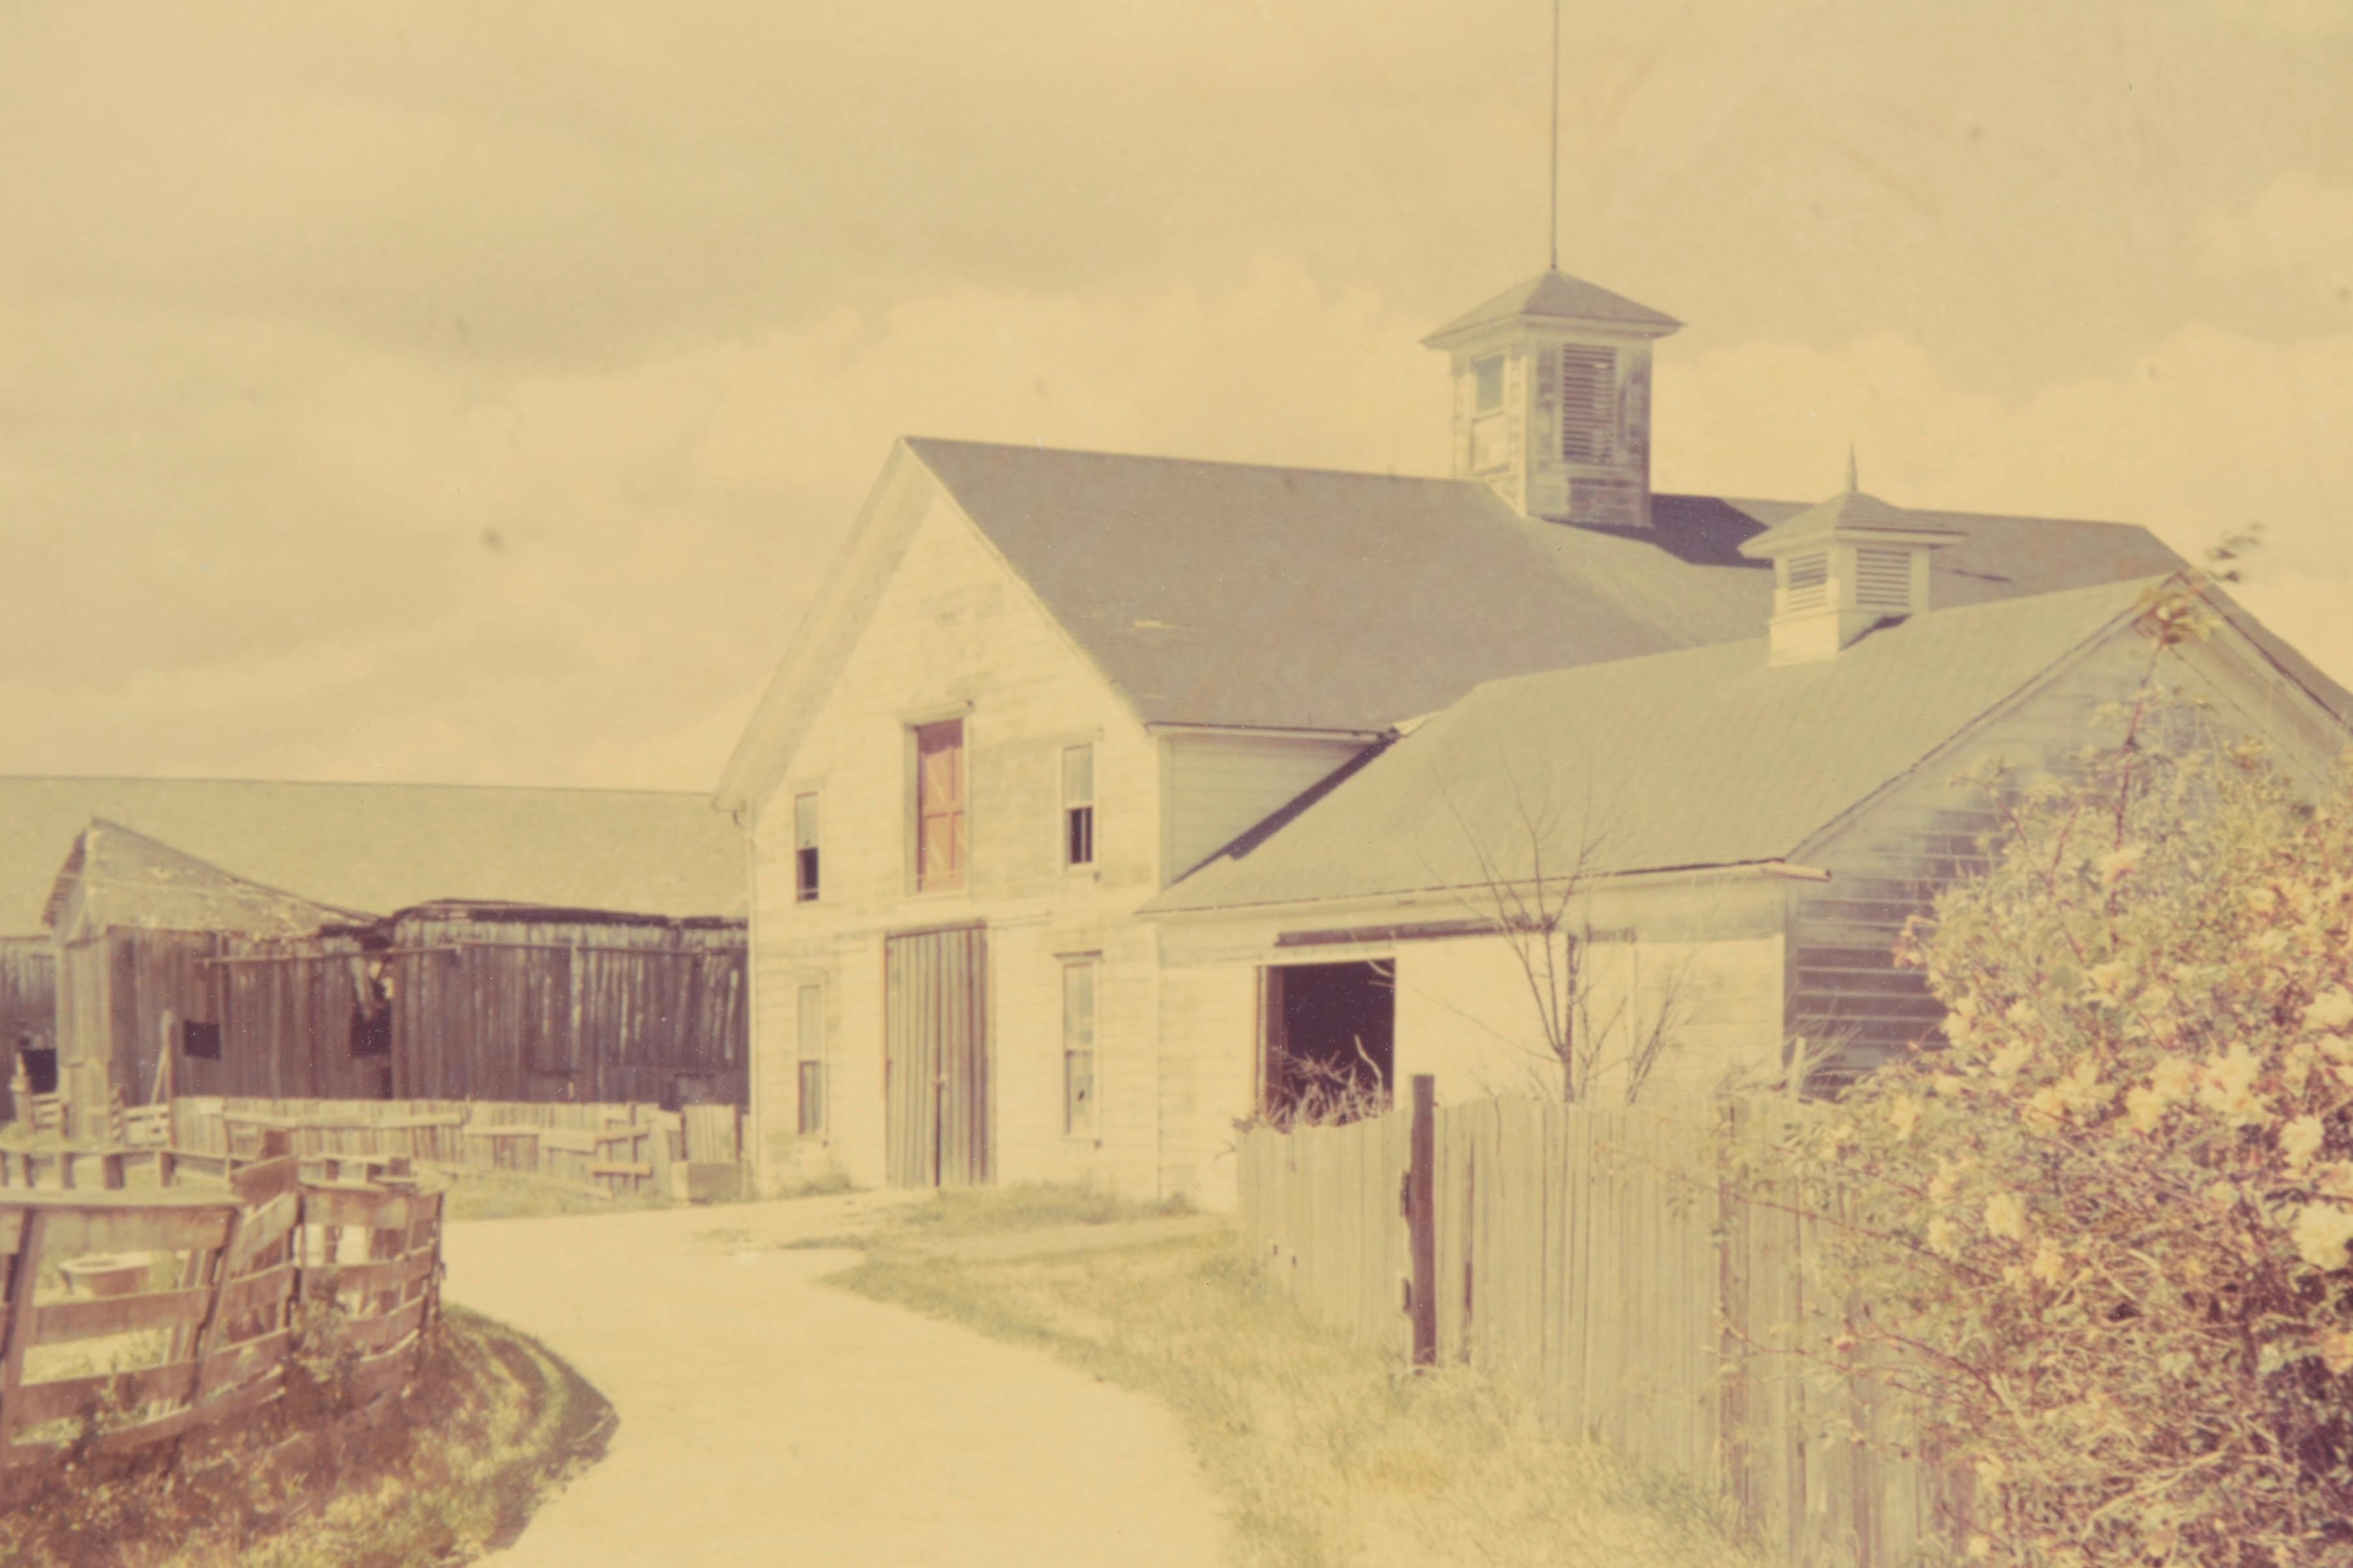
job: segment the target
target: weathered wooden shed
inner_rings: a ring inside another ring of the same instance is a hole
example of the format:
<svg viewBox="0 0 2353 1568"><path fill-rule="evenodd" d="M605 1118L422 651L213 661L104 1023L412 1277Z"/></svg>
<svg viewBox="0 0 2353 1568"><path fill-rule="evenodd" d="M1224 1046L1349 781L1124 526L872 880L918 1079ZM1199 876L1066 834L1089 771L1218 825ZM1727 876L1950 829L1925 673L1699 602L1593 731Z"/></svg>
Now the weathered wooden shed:
<svg viewBox="0 0 2353 1568"><path fill-rule="evenodd" d="M115 823L96 821L77 838L48 904L58 973L56 1026L65 1093L77 1106L102 1107L111 1090L135 1105L159 1092L283 1099L389 1098L741 1104L746 1097L744 921L723 918L676 918L475 900L427 903L385 917L324 904L252 882Z"/></svg>
<svg viewBox="0 0 2353 1568"><path fill-rule="evenodd" d="M389 1000L393 1093L401 1098L744 1104L747 1100L746 922L721 917L675 919L598 910L477 901L444 901L401 910L369 931Z"/></svg>

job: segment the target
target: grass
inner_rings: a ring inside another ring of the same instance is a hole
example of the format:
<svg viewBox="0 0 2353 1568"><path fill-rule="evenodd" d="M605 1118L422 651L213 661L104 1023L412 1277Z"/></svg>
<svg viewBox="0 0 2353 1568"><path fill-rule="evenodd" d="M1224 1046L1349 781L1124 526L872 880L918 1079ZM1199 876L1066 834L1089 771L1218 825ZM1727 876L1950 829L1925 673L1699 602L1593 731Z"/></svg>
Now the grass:
<svg viewBox="0 0 2353 1568"><path fill-rule="evenodd" d="M340 1404L331 1384L290 1368L287 1394L235 1431L181 1449L108 1459L65 1458L56 1468L11 1477L19 1492L0 1517L0 1562L37 1568L109 1564L122 1568L384 1568L464 1563L512 1539L541 1499L600 1454L612 1421L609 1405L536 1342L484 1318L450 1308L420 1377L382 1420L366 1420Z"/></svg>
<svg viewBox="0 0 2353 1568"><path fill-rule="evenodd" d="M444 1189L444 1218L450 1221L606 1214L675 1206L670 1198L650 1192L600 1197L577 1187L526 1173L503 1171L450 1173Z"/></svg>
<svg viewBox="0 0 2353 1568"><path fill-rule="evenodd" d="M1638 1471L1597 1447L1543 1433L1525 1399L1467 1367L1407 1376L1391 1355L1361 1348L1315 1328L1239 1258L1229 1230L1128 1247L989 1258L944 1255L934 1244L947 1238L1152 1215L1097 1195L1018 1188L964 1194L892 1212L868 1242L868 1257L839 1281L862 1293L965 1323L1000 1339L1037 1345L1106 1378L1156 1398L1176 1413L1229 1513L1239 1562L1253 1568L1481 1564L1708 1568L1750 1561L1733 1542L1724 1509L1680 1483Z"/></svg>

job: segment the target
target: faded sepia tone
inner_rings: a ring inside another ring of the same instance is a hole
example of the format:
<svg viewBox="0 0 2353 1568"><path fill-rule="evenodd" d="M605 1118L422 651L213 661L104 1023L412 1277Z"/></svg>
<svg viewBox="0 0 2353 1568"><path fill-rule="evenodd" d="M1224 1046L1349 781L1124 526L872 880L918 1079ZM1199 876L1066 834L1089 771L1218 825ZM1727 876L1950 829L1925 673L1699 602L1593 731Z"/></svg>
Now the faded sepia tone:
<svg viewBox="0 0 2353 1568"><path fill-rule="evenodd" d="M2353 1L0 6L0 1557L203 1568L216 1562L1353 1563L1563 1561L1894 1568L1936 1545L2014 1565L2134 1562L2142 1546L2198 1567L2221 1510L2173 1516L2212 1460L2084 1480L1963 1453L1873 1311L1923 1293L1871 1280L1828 1232L1870 1203L1808 1163L1919 1127L1954 1136L1986 1026L1944 910L1996 886L2074 950L1989 1007L2022 1038L2076 1004L2110 1057L2052 1069L2031 1114L2148 1138L2204 1105L2276 1158L2251 1256L2278 1257L2314 1309L2250 1376L2353 1379L2353 967L2342 961L2342 878L2263 892L2303 918L2308 973L2267 1003L2286 1067L2195 1068L2189 1047L2128 1097L2112 1015L2162 1013L2164 1050L2231 1015L2110 941L2210 818L2167 820L2137 772L2261 753L2276 795L2187 788L2237 846L2301 817L2353 739ZM2074 789L2096 851L2061 827L2042 884L2000 878L2040 808ZM2026 1247L2002 1187L1913 1252ZM2055 1240L1966 1277L2032 1291L2084 1289ZM2059 1530L2132 1505L2126 1557L2069 1556ZM2326 1517L2270 1561L2353 1545ZM2105 912L2093 939L2067 924L2078 881Z"/></svg>

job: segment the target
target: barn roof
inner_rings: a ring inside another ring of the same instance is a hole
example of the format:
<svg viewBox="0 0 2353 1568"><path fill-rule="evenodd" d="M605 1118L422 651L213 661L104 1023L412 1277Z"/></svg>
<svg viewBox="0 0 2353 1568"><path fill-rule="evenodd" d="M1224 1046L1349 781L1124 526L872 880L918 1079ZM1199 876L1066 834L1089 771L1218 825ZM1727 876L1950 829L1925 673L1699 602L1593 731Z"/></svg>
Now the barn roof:
<svg viewBox="0 0 2353 1568"><path fill-rule="evenodd" d="M906 444L1145 722L1372 731L1449 704L1482 680L1756 637L1771 612L1771 569L1739 554L1739 544L1805 510L1803 503L1660 495L1650 531L1609 531L1522 518L1482 483L916 438ZM2182 563L2144 529L2125 525L1914 510L1909 518L1963 536L1934 560L1933 603L1957 605L2163 574Z"/></svg>
<svg viewBox="0 0 2353 1568"><path fill-rule="evenodd" d="M269 936L304 935L331 923L364 921L373 918L358 910L335 907L242 878L203 859L111 821L94 819L76 837L44 909L44 923L57 929L77 887L82 895L82 912L90 929L131 928L184 931L213 931Z"/></svg>
<svg viewBox="0 0 2353 1568"><path fill-rule="evenodd" d="M1673 331L1683 324L1674 319L1606 289L1551 268L1494 296L1444 324L1423 340L1433 345L1476 328L1529 318L1618 325L1653 336Z"/></svg>
<svg viewBox="0 0 2353 1568"><path fill-rule="evenodd" d="M1409 893L1531 879L1537 854L1558 874L1586 854L1586 875L1762 864L1788 858L1836 818L1915 768L2004 700L2137 612L2153 578L1931 613L1875 631L1828 660L1772 666L1761 639L1498 681L1483 686L1187 876L1145 907L1150 912L1191 911Z"/></svg>
<svg viewBox="0 0 2353 1568"><path fill-rule="evenodd" d="M436 899L477 898L680 916L740 914L745 908L744 854L739 831L700 794L588 790L22 776L0 778L0 933L38 933L55 875L80 830L93 816L112 820L267 885L297 889L329 906L385 911Z"/></svg>

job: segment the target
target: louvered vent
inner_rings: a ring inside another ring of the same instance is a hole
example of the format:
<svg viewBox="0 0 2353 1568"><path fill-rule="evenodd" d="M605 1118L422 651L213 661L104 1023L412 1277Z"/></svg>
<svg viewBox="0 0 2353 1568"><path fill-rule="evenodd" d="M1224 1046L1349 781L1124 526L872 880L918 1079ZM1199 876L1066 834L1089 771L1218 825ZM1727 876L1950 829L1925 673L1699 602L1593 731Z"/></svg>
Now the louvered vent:
<svg viewBox="0 0 2353 1568"><path fill-rule="evenodd" d="M1906 611L1911 608L1911 564L1909 552L1901 549L1862 548L1857 549L1856 604L1862 608Z"/></svg>
<svg viewBox="0 0 2353 1568"><path fill-rule="evenodd" d="M1828 604L1828 557L1823 552L1791 557L1788 560L1783 607L1784 613L1796 613L1820 609Z"/></svg>
<svg viewBox="0 0 2353 1568"><path fill-rule="evenodd" d="M1617 395L1614 350L1603 347L1565 343L1560 350L1561 381L1562 458L1568 462L1604 463L1614 460L1617 439Z"/></svg>

